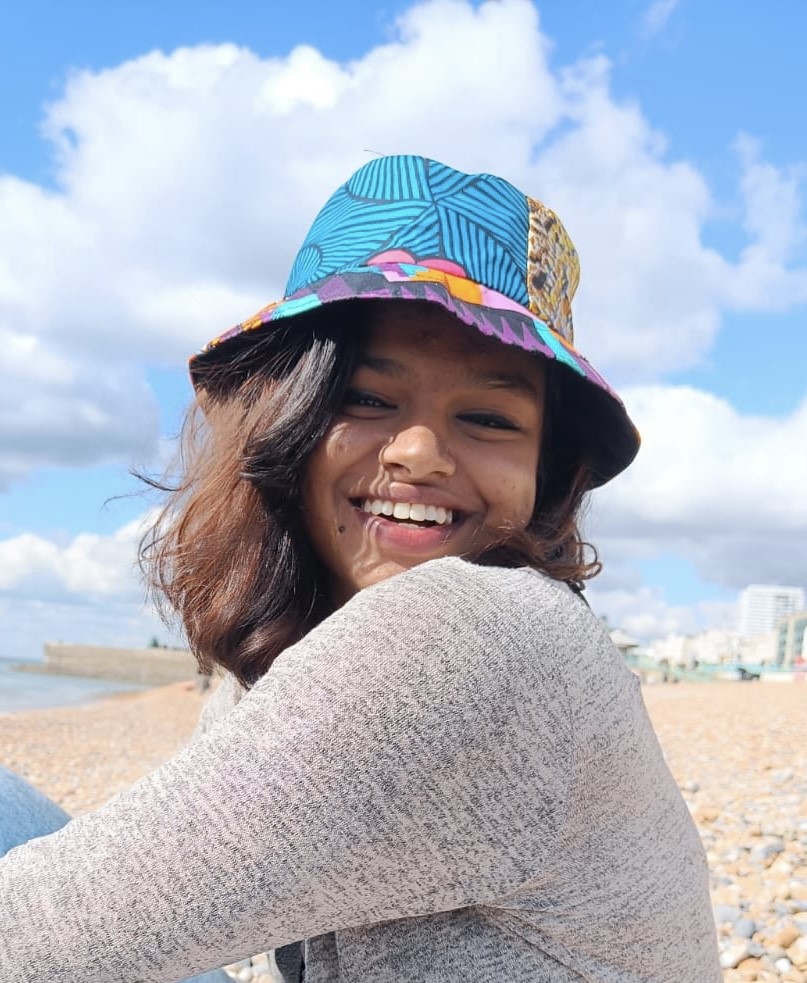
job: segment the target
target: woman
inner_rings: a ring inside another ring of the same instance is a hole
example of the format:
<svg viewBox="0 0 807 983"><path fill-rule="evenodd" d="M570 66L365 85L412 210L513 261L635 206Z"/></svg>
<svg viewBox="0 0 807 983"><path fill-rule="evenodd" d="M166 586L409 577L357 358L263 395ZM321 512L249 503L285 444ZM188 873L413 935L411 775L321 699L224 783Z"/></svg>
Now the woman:
<svg viewBox="0 0 807 983"><path fill-rule="evenodd" d="M334 981L711 981L720 980L703 850L645 715L638 684L579 595L582 582L599 570L579 538L578 517L584 494L628 466L638 447L637 435L616 395L573 347L570 302L577 283L577 257L557 216L498 177L464 174L420 157L393 157L370 161L325 203L295 261L285 297L207 347L190 365L198 400L185 435L183 472L144 551L153 581L178 612L202 667L228 670L192 746L106 807L11 852L1 864L0 965L5 983L23 981L33 961L43 978L71 980L169 981L274 947L283 979Z"/></svg>

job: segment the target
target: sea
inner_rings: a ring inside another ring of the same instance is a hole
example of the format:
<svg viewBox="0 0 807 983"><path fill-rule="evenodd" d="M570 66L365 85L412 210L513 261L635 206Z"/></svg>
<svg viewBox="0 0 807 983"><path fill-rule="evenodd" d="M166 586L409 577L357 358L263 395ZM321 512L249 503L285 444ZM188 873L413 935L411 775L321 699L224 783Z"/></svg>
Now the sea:
<svg viewBox="0 0 807 983"><path fill-rule="evenodd" d="M0 714L20 711L83 705L113 693L142 691L148 687L99 679L70 676L60 676L36 672L20 671L15 667L26 664L0 656ZM35 668L43 666L43 662L27 663Z"/></svg>

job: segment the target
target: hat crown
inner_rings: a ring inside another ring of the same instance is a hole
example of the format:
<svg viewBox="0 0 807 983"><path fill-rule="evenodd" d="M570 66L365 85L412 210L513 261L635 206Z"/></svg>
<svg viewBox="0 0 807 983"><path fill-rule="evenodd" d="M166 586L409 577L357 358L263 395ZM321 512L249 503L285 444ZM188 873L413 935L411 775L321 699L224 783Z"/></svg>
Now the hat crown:
<svg viewBox="0 0 807 983"><path fill-rule="evenodd" d="M580 277L577 253L557 215L541 203L527 197L507 181L491 174L466 174L441 163L416 156L388 156L369 161L332 195L318 214L294 261L285 293L286 298L333 274L393 262L438 268L498 292L529 311L572 344L571 302Z"/></svg>

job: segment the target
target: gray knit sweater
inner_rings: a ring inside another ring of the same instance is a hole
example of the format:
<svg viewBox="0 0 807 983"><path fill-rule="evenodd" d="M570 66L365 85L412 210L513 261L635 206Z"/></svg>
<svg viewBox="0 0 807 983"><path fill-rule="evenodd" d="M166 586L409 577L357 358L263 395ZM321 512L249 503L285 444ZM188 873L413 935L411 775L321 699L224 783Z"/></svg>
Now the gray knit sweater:
<svg viewBox="0 0 807 983"><path fill-rule="evenodd" d="M572 983L720 983L703 849L646 716L637 680L625 668L601 624L567 588L532 571L482 568L451 558L423 565L362 592L282 657L229 714L174 759L96 812L76 819L60 832L19 847L0 860L0 981L14 983L43 979L65 983L165 983L305 938L306 983Z"/></svg>

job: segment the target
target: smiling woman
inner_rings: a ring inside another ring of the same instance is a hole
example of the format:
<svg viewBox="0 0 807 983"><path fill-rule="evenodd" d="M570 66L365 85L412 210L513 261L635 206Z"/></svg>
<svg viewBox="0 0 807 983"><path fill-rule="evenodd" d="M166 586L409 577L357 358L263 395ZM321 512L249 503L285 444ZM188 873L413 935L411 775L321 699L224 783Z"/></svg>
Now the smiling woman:
<svg viewBox="0 0 807 983"><path fill-rule="evenodd" d="M585 494L625 469L638 449L638 437L619 399L573 345L571 303L578 276L576 254L557 215L493 175L467 175L420 157L372 160L325 204L295 260L285 297L207 346L190 364L197 395L184 431L179 471L142 553L153 584L179 615L202 668L226 671L191 747L130 791L60 832L20 846L0 863L0 969L8 983L22 983L32 961L62 980L106 981L173 980L242 958L272 948L275 979L289 983L453 983L461 981L716 983L720 979L703 849L649 724L636 681L581 598L582 583L600 567L579 536L578 516Z"/></svg>

